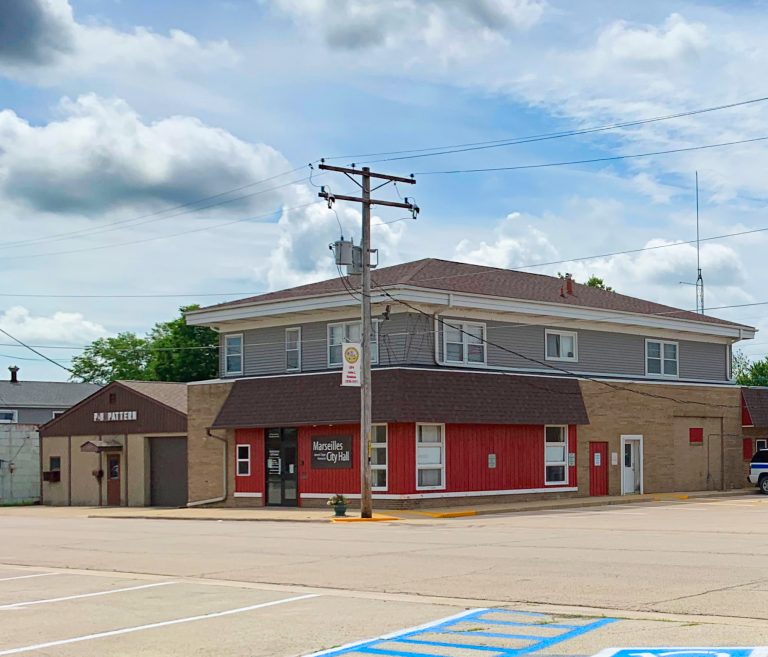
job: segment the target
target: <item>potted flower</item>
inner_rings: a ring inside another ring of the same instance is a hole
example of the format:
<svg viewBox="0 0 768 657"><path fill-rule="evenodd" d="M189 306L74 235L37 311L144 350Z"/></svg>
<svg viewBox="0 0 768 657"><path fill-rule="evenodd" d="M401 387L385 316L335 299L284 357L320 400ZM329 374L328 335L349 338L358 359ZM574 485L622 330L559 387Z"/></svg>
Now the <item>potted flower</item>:
<svg viewBox="0 0 768 657"><path fill-rule="evenodd" d="M327 506L333 507L336 517L343 517L345 516L348 503L347 499L341 494L336 494L327 499Z"/></svg>

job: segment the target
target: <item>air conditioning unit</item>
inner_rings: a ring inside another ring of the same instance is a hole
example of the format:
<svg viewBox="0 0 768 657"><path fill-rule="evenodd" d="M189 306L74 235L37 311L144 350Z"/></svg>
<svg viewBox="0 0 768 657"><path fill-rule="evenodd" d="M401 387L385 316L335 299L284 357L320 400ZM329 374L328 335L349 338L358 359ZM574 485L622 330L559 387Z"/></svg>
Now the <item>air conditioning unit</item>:
<svg viewBox="0 0 768 657"><path fill-rule="evenodd" d="M56 483L61 481L61 471L43 471L43 480L52 483Z"/></svg>

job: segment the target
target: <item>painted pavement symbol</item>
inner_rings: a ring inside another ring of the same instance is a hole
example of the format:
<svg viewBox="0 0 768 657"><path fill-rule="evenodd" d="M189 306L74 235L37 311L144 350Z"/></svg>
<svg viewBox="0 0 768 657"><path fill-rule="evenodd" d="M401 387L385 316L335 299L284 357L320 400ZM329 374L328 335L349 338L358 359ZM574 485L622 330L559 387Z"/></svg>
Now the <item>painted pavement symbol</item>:
<svg viewBox="0 0 768 657"><path fill-rule="evenodd" d="M592 657L768 657L768 646L761 647L658 647L626 648L609 648L598 653Z"/></svg>
<svg viewBox="0 0 768 657"><path fill-rule="evenodd" d="M331 649L313 653L304 657L336 657L342 655L380 655L386 657L449 657L459 651L487 657L514 657L531 654L596 630L617 620L609 618L603 618L587 622L548 622L551 615L498 608L481 608L460 613L431 623ZM507 647L490 644L495 640L505 640L522 645ZM764 655L719 655L719 657L768 657ZM470 642L473 638L488 639L484 644ZM490 626L491 631L478 631L477 626ZM469 622L471 629L462 629ZM661 657L655 653L647 657ZM713 653L702 657L716 657ZM629 657L629 655L618 655L615 657Z"/></svg>

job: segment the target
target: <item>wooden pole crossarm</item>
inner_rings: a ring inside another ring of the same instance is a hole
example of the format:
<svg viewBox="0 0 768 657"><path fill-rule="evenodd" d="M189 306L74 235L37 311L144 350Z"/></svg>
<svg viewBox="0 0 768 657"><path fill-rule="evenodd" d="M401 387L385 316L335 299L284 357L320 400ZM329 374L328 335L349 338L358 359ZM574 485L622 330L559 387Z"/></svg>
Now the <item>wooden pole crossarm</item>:
<svg viewBox="0 0 768 657"><path fill-rule="evenodd" d="M415 184L416 180L411 177L401 177L387 174L383 174L372 172L367 172L367 175L373 178L410 184ZM317 168L324 170L348 174L349 175L363 175L363 170L351 168L334 166L332 165L320 164Z"/></svg>
<svg viewBox="0 0 768 657"><path fill-rule="evenodd" d="M335 194L330 194L327 192L319 192L318 196L326 199L330 196L336 200L352 201L353 202L364 203L371 206L376 205L400 208L408 210L413 210L413 204L383 200L371 199L367 201L361 197L357 197Z"/></svg>

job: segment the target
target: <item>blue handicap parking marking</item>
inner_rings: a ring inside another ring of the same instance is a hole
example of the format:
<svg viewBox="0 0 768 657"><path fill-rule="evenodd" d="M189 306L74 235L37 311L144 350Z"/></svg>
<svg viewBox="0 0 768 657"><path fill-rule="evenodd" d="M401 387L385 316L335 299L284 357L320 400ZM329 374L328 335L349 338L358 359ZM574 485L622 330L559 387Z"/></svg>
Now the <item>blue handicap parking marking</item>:
<svg viewBox="0 0 768 657"><path fill-rule="evenodd" d="M596 630L617 621L611 618L591 620L580 619L572 621L549 622L551 615L498 608L482 608L467 611L431 623L308 655L306 657L335 657L343 655L380 655L384 657L442 657L455 654L456 650L469 651L479 656L492 657L515 657L532 654ZM513 647L504 647L492 644L495 639L507 639L520 645ZM462 629L467 622L485 629ZM751 657L748 655L723 655L719 657ZM477 638L490 640L483 643L471 642ZM701 657L715 657L714 654Z"/></svg>
<svg viewBox="0 0 768 657"><path fill-rule="evenodd" d="M593 657L768 657L768 646L761 647L653 647L631 648L611 648L602 651Z"/></svg>

